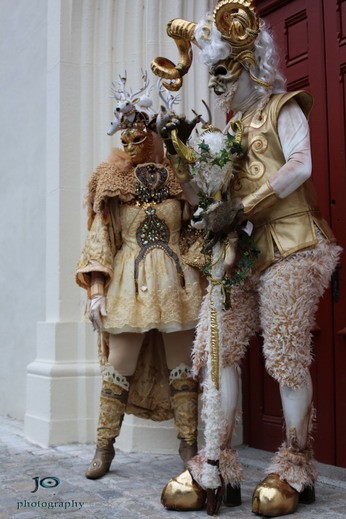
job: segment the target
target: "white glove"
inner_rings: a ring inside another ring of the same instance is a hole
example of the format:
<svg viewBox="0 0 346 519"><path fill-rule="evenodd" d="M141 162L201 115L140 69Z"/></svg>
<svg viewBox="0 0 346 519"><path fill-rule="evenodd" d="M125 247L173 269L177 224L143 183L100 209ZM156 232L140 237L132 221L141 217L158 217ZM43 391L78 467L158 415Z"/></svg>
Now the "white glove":
<svg viewBox="0 0 346 519"><path fill-rule="evenodd" d="M94 331L101 331L102 325L102 317L105 317L107 315L106 308L106 299L104 295L94 295L91 300L89 314L89 318L92 324Z"/></svg>

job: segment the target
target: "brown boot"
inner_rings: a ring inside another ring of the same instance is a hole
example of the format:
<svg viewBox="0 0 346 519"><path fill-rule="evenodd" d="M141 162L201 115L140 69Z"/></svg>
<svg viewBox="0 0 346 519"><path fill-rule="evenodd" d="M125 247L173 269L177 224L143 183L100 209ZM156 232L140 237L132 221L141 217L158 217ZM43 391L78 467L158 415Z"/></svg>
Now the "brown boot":
<svg viewBox="0 0 346 519"><path fill-rule="evenodd" d="M87 470L85 474L88 479L97 479L105 475L109 470L112 461L115 455L115 452L113 444L114 440L110 440L110 443L108 447L101 448L97 447L95 452L94 457Z"/></svg>
<svg viewBox="0 0 346 519"><path fill-rule="evenodd" d="M100 406L99 423L97 431L97 446L94 457L85 474L88 479L97 479L105 475L109 470L115 454L113 443L114 444L115 438L119 435L127 403L129 387L129 381L127 377L116 375L115 377L116 383L103 379L100 400Z"/></svg>
<svg viewBox="0 0 346 519"><path fill-rule="evenodd" d="M184 464L185 467L188 461L189 461L197 454L198 450L197 441L195 441L191 444L189 444L186 440L182 439L181 439L178 452Z"/></svg>
<svg viewBox="0 0 346 519"><path fill-rule="evenodd" d="M178 431L178 438L181 440L179 448L179 454L186 467L187 462L197 454L197 436L198 414L198 382L191 377L189 366L183 364L170 371L171 404L173 409L175 426Z"/></svg>

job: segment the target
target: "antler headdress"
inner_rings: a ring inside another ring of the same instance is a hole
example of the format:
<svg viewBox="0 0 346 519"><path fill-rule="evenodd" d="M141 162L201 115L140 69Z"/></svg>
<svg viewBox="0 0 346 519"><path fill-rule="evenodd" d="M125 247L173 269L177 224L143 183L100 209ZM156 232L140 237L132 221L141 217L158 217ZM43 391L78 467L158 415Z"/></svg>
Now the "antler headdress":
<svg viewBox="0 0 346 519"><path fill-rule="evenodd" d="M125 129L131 127L137 127L144 130L150 123L155 114L152 108L152 101L149 96L151 88L147 72L142 70L142 76L143 84L139 89L134 92L126 90L127 75L126 70L124 75L119 77L120 81L116 80L112 82L111 93L111 97L115 99L116 103L114 112L115 118L112 122L107 135L113 135L116 131Z"/></svg>
<svg viewBox="0 0 346 519"><path fill-rule="evenodd" d="M255 41L259 33L259 19L254 7L252 0L220 0L214 9L212 22L221 35L221 39L230 45L229 58L240 63L249 73L252 79L265 87L270 86L266 82L261 80L254 75L250 68L256 65L254 50ZM170 90L179 90L182 85L183 77L188 71L192 62L192 49L191 42L200 47L195 35L197 24L180 19L174 19L167 24L167 34L174 39L177 45L179 53L179 61L177 65L166 58L158 57L152 61L151 67L154 74L166 80L163 85ZM210 38L210 31L207 25L203 37L205 39Z"/></svg>

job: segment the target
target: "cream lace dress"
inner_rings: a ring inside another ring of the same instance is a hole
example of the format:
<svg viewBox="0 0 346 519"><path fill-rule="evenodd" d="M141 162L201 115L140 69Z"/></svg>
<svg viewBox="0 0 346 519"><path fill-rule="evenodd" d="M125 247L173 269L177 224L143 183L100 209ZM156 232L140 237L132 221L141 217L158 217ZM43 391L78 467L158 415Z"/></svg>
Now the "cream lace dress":
<svg viewBox="0 0 346 519"><path fill-rule="evenodd" d="M197 322L202 296L199 271L183 263L179 247L179 243L182 220L183 204L180 185L176 182L168 164L161 165L149 164L139 165L134 169L120 170L109 163L103 163L96 171L89 184L89 197L94 209L93 221L78 265L76 277L77 283L85 288L90 287L90 272L95 271L104 272L107 276L107 317L103 318L103 331L115 334L126 332L145 332L151 329L157 329L162 332L172 332L194 328ZM120 247L116 245L117 239L122 242Z"/></svg>
<svg viewBox="0 0 346 519"><path fill-rule="evenodd" d="M138 206L125 204L120 207L120 218L123 241L122 246L114 258L114 276L107 293L107 316L104 320L104 329L112 333L131 331L143 332L155 327L163 332L169 332L193 328L196 324L201 298L198 272L182 263L179 248L179 239L181 224L181 204L179 200L168 199L156 205ZM150 232L159 238L146 248L138 244L138 234L144 234L142 243ZM167 243L160 239L160 232L168 238Z"/></svg>

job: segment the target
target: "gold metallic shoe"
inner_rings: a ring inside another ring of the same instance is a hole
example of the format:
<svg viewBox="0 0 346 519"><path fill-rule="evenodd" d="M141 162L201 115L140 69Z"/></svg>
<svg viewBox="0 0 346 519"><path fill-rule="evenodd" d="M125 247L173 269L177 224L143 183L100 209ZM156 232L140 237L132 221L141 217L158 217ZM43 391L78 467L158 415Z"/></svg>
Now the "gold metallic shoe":
<svg viewBox="0 0 346 519"><path fill-rule="evenodd" d="M255 489L252 500L252 512L256 514L271 517L275 517L292 513L296 511L299 500L299 493L285 481L280 479L280 477L276 474L269 474Z"/></svg>
<svg viewBox="0 0 346 519"><path fill-rule="evenodd" d="M204 506L206 499L206 491L192 478L191 474L187 469L184 472L170 480L163 489L161 497L161 502L165 508L172 510L185 511L194 511L201 510Z"/></svg>
<svg viewBox="0 0 346 519"><path fill-rule="evenodd" d="M96 448L94 457L86 471L85 476L89 479L97 479L103 476L108 472L115 454L113 444L111 444L106 448Z"/></svg>

